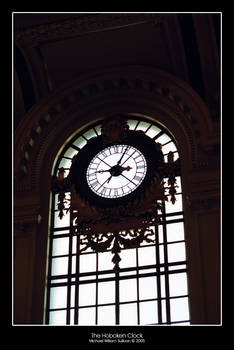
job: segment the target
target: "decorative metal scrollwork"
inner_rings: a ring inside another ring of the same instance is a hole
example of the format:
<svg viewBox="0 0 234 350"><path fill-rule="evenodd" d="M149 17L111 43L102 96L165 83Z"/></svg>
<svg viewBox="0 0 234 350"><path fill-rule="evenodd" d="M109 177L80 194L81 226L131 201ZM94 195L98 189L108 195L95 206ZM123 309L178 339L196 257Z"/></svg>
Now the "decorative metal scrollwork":
<svg viewBox="0 0 234 350"><path fill-rule="evenodd" d="M159 224L161 219L158 213L162 208L162 203L170 198L171 203L174 204L176 200L176 176L180 167L179 160L174 161L173 153L169 152L166 163L164 162L160 144L153 142L151 146L159 160L158 165L152 172L145 188L129 201L116 202L116 205L108 206L101 206L94 203L80 194L73 179L77 177L73 174L73 167L71 167L68 177L64 178L64 168L59 169L58 176L52 178L52 192L59 195L57 205L59 218L61 219L70 211L72 221L75 226L75 234L79 235L81 247L80 253L90 248L96 252L104 252L110 248L113 255L114 271L119 271L120 253L122 249L137 248L144 241L149 243L154 241L152 237L154 233L151 227ZM102 135L103 145L112 142L128 141L128 128L125 123L121 118L117 117L116 119L109 119L103 122ZM167 178L168 192L167 197L165 194L165 178ZM77 164L77 155L73 157L72 164ZM66 195L70 192L70 198Z"/></svg>

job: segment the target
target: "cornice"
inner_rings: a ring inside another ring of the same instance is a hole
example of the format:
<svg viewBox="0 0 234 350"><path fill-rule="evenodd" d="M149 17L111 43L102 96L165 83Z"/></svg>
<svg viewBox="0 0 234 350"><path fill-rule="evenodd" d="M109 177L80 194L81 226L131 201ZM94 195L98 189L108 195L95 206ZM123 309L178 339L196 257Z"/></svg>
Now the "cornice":
<svg viewBox="0 0 234 350"><path fill-rule="evenodd" d="M165 19L165 15L158 13L143 13L139 14L133 13L122 13L100 14L88 14L81 16L71 15L71 19L62 20L51 23L20 29L16 29L14 34L16 42L22 42L30 46L36 46L40 44L44 44L47 42L61 40L94 32L111 30L127 26L148 23L155 25L160 24Z"/></svg>
<svg viewBox="0 0 234 350"><path fill-rule="evenodd" d="M48 135L52 135L56 125L67 123L69 118L77 119L81 112L80 111L85 109L87 114L87 108L100 109L100 103L104 103L121 104L125 99L125 108L128 103L132 104L134 99L135 103L136 113L138 102L146 106L152 104L159 110L164 110L166 114L170 114L164 122L170 129L170 124L173 120L183 132L186 138L190 148L190 160L193 165L196 165L197 159L197 145L204 142L204 137L209 136L209 113L193 90L183 82L172 76L158 70L140 66L129 66L127 67L120 67L93 73L87 77L82 78L54 92L39 105L35 106L29 113L16 131L15 140L15 170L17 185L21 192L23 188L30 190L27 186L27 182L22 181L22 178L30 174L30 167L35 166L35 162L40 163L41 156L45 152L38 150L36 154L32 152L40 144L41 149L46 147ZM31 175L31 179L35 178Z"/></svg>

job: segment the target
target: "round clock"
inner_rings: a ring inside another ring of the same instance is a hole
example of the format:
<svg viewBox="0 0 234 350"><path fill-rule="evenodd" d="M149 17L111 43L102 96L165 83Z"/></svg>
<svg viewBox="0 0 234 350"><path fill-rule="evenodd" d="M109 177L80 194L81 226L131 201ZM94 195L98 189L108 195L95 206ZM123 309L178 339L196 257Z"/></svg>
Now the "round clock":
<svg viewBox="0 0 234 350"><path fill-rule="evenodd" d="M89 202L90 206L95 206L101 208L110 208L116 206L120 206L131 203L149 187L155 178L155 173L160 174L160 166L163 162L163 155L157 144L149 137L142 132L129 130L125 141L104 144L102 136L98 136L91 139L86 144L78 153L71 167L70 173L72 182L78 195L82 198Z"/></svg>
<svg viewBox="0 0 234 350"><path fill-rule="evenodd" d="M96 155L94 157L91 161L86 172L87 182L91 190L97 195L106 198L117 198L125 196L134 191L141 184L145 177L147 169L147 163L143 154L136 148L130 145L122 144L117 144L105 148Z"/></svg>

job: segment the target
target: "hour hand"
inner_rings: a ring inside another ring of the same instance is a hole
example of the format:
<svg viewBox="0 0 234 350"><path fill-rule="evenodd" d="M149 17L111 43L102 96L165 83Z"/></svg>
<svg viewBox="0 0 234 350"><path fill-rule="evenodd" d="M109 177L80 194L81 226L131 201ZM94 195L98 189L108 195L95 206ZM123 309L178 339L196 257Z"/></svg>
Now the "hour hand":
<svg viewBox="0 0 234 350"><path fill-rule="evenodd" d="M97 173L110 172L111 169L107 169L109 170L101 170L94 172Z"/></svg>
<svg viewBox="0 0 234 350"><path fill-rule="evenodd" d="M132 167L128 166L126 167L121 167L121 171L127 170L128 171L132 169Z"/></svg>

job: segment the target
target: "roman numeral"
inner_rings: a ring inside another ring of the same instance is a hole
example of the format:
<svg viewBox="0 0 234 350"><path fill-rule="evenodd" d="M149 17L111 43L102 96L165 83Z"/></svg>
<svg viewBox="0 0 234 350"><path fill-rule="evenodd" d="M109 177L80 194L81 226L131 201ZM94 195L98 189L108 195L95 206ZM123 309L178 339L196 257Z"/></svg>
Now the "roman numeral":
<svg viewBox="0 0 234 350"><path fill-rule="evenodd" d="M141 165L137 166L137 169L144 169L145 167L145 165Z"/></svg>
<svg viewBox="0 0 234 350"><path fill-rule="evenodd" d="M117 146L113 146L112 149L114 152L115 153L119 153L118 147Z"/></svg>
<svg viewBox="0 0 234 350"><path fill-rule="evenodd" d="M90 182L91 187L95 188L96 186L100 185L98 181L95 179L91 179Z"/></svg>
<svg viewBox="0 0 234 350"><path fill-rule="evenodd" d="M141 181L142 177L140 177L136 175L135 175L133 179L134 180L138 182Z"/></svg>
<svg viewBox="0 0 234 350"><path fill-rule="evenodd" d="M107 188L103 187L99 193L102 195L105 195L106 193Z"/></svg>

